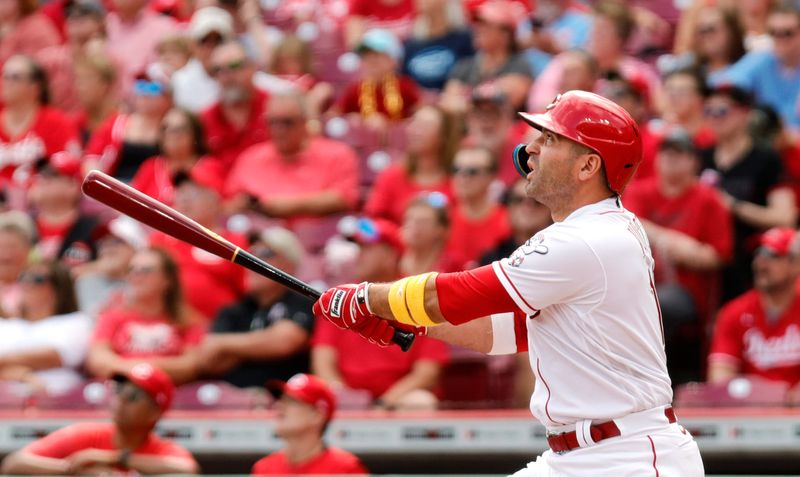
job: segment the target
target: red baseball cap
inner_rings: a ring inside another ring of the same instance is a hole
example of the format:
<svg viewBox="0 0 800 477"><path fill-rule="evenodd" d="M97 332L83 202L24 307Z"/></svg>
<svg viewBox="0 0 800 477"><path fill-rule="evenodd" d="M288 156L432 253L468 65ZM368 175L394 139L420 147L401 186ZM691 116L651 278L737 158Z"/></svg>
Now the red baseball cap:
<svg viewBox="0 0 800 477"><path fill-rule="evenodd" d="M295 375L286 382L280 381L271 381L267 383L267 388L278 396L284 394L314 407L323 413L326 417L326 421L331 419L334 413L336 406L336 399L332 391L322 379L312 375L300 373Z"/></svg>
<svg viewBox="0 0 800 477"><path fill-rule="evenodd" d="M131 382L144 391L152 398L163 412L169 409L173 399L175 390L173 381L166 372L148 363L138 363L132 367L128 373L123 373L112 376L116 382Z"/></svg>
<svg viewBox="0 0 800 477"><path fill-rule="evenodd" d="M379 243L384 243L393 247L398 253L402 254L404 249L399 226L392 222L384 219L375 219L363 217L357 221L357 227L353 238L358 244L365 245Z"/></svg>
<svg viewBox="0 0 800 477"><path fill-rule="evenodd" d="M797 233L794 229L786 227L776 227L766 231L760 238L760 247L769 251L778 256L783 256L794 253L793 248Z"/></svg>
<svg viewBox="0 0 800 477"><path fill-rule="evenodd" d="M78 180L82 180L81 162L79 158L70 153L62 151L53 154L48 159L44 159L38 162L35 167L37 175L48 175L52 177L54 175L68 177Z"/></svg>

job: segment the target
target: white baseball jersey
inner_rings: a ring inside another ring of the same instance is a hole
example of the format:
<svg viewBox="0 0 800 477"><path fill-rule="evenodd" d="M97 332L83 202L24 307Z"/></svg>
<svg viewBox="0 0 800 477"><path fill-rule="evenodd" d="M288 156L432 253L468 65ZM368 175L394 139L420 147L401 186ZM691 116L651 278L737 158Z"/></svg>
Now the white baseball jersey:
<svg viewBox="0 0 800 477"><path fill-rule="evenodd" d="M586 419L604 421L671 403L672 391L666 365L661 317L653 279L653 259L644 230L634 215L620 206L616 199L609 199L577 209L562 222L555 223L537 234L507 258L493 263L494 270L507 292L527 315L527 336L531 367L538 381L531 399L531 412L548 427L555 428ZM498 325L497 320L512 321L513 317L494 315L495 329L507 330L495 334L495 350L516 348L512 325Z"/></svg>

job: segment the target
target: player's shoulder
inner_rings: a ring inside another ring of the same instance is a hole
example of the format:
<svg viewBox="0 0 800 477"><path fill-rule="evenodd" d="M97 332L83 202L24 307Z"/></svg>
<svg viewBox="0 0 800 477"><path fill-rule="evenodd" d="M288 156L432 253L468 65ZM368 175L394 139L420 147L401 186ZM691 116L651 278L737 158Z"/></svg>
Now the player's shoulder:
<svg viewBox="0 0 800 477"><path fill-rule="evenodd" d="M761 305L760 297L757 291L752 289L725 303L719 311L719 319L734 319L743 313L753 313L757 312Z"/></svg>

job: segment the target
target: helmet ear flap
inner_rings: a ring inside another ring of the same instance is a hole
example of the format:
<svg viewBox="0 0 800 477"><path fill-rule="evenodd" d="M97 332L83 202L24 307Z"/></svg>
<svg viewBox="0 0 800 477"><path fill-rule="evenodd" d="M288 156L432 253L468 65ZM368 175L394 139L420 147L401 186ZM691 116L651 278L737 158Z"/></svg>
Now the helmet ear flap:
<svg viewBox="0 0 800 477"><path fill-rule="evenodd" d="M531 171L527 163L529 156L526 150L527 144L520 144L515 147L513 153L513 157L514 165L516 170L522 177L526 177Z"/></svg>

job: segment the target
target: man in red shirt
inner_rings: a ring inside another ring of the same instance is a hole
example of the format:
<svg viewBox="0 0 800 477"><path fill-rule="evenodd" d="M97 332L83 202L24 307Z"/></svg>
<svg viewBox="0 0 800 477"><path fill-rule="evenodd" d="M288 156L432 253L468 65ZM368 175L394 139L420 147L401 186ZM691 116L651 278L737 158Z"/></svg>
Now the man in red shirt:
<svg viewBox="0 0 800 477"><path fill-rule="evenodd" d="M355 333L343 333L328 321L317 319L312 345L312 371L334 387L347 389L368 391L376 407L418 409L422 408L431 409L436 408L438 399L431 391L437 386L442 367L447 362L449 355L447 346L441 342L418 336L413 347L407 352L402 352L398 347L378 348ZM399 275L399 258L402 251L402 243L398 227L391 222L384 220L361 219L353 238L360 246L355 273L355 281L376 281L385 282L397 279Z"/></svg>
<svg viewBox="0 0 800 477"><path fill-rule="evenodd" d="M237 158L244 150L253 145L269 139L269 131L264 120L264 114L269 95L253 86L254 66L248 58L243 45L234 41L229 41L219 46L212 52L210 74L218 81L220 89L219 101L203 112L201 118L206 134L207 141L211 155L221 160L225 167L225 173L229 172Z"/></svg>
<svg viewBox="0 0 800 477"><path fill-rule="evenodd" d="M301 92L274 94L269 103L266 120L273 135L272 140L251 146L239 157L225 184L225 195L231 197L228 211L235 212L249 209L271 218L286 220L286 226L298 235L306 249L312 253L317 253L334 232L337 218L332 215L355 208L359 195L357 158L353 150L344 143L313 135L307 130L308 108Z"/></svg>
<svg viewBox="0 0 800 477"><path fill-rule="evenodd" d="M118 386L111 406L112 422L85 422L73 424L57 430L10 455L4 460L1 471L5 474L46 475L102 475L176 474L198 474L199 468L195 460L187 450L176 444L159 437L152 431L163 414L169 409L174 393L174 386L168 375L159 369L148 364L141 363L131 368L126 375L115 376Z"/></svg>
<svg viewBox="0 0 800 477"><path fill-rule="evenodd" d="M794 385L800 384L800 297L797 280L800 275L800 252L797 241L797 232L788 228L773 228L763 234L753 262L754 288L733 300L723 307L718 316L709 357L708 380L713 383L725 382L739 375L753 375Z"/></svg>
<svg viewBox="0 0 800 477"><path fill-rule="evenodd" d="M326 446L323 435L335 411L336 400L332 391L322 380L314 376L305 374L297 374L286 382L276 381L268 383L269 389L281 397L276 405L275 433L286 443L284 448L257 461L252 468L252 475L326 475L369 474L367 470L356 456L344 450Z"/></svg>

